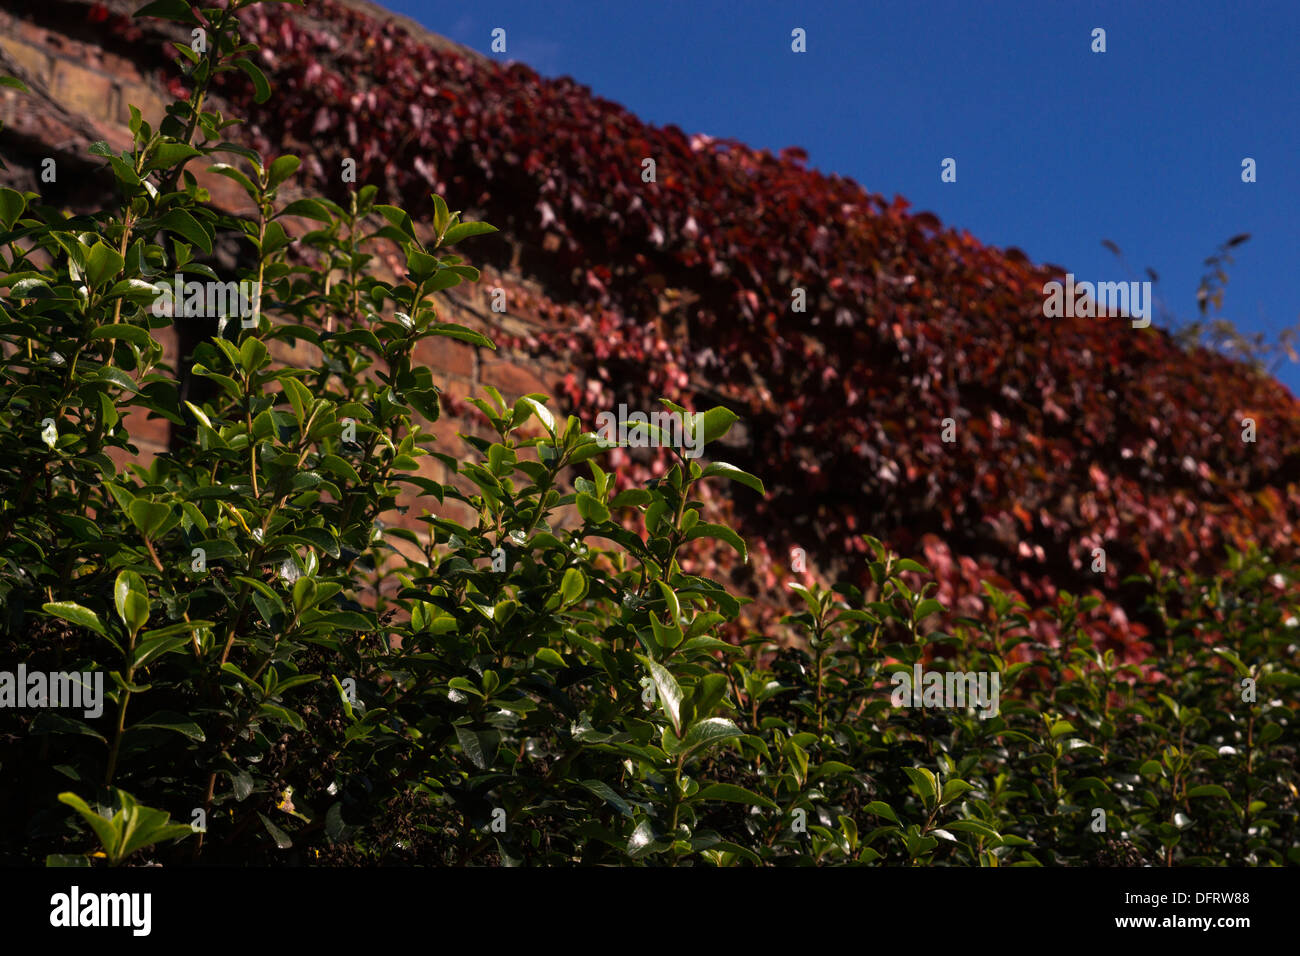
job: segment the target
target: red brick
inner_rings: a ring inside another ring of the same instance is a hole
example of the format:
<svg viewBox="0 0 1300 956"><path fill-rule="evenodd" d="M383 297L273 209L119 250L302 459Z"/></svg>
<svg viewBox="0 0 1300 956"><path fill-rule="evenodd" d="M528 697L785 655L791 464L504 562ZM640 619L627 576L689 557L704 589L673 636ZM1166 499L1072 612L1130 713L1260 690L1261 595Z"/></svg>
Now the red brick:
<svg viewBox="0 0 1300 956"><path fill-rule="evenodd" d="M512 402L522 395L535 392L550 394L550 389L544 380L535 374L535 370L503 360L488 360L481 365L480 380L497 388L508 402Z"/></svg>
<svg viewBox="0 0 1300 956"><path fill-rule="evenodd" d="M416 361L445 376L469 381L473 381L475 360L475 348L445 337L432 337L419 343L415 351Z"/></svg>
<svg viewBox="0 0 1300 956"><path fill-rule="evenodd" d="M227 177L214 173L207 173L206 168L192 162L187 168L193 173L198 184L209 191L211 202L216 206L227 212L238 214L252 214L256 212L256 207L243 188L235 182Z"/></svg>
<svg viewBox="0 0 1300 956"><path fill-rule="evenodd" d="M49 92L55 100L69 110L102 120L116 123L122 108L120 102L120 89L113 79L96 71L84 69L63 60L55 60Z"/></svg>
<svg viewBox="0 0 1300 956"><path fill-rule="evenodd" d="M164 450L169 442L171 425L169 421L160 417L147 418L149 411L140 409L132 409L123 418L120 428L125 428L134 443L143 448L146 443Z"/></svg>

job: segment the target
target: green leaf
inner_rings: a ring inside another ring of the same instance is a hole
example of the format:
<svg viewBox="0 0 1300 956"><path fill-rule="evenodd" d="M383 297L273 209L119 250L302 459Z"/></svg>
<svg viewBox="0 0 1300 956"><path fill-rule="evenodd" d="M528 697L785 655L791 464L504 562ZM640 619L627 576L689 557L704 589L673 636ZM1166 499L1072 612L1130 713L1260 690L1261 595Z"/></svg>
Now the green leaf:
<svg viewBox="0 0 1300 956"><path fill-rule="evenodd" d="M522 406L530 411L543 425L553 438L556 434L556 424L554 418L545 405L530 396L523 396L516 402L516 407Z"/></svg>
<svg viewBox="0 0 1300 956"><path fill-rule="evenodd" d="M233 64L247 75L255 87L255 103L265 103L271 96L271 86L262 70L246 58L240 58L233 61Z"/></svg>
<svg viewBox="0 0 1300 956"><path fill-rule="evenodd" d="M1209 784L1192 787L1187 792L1188 798L1195 797L1219 797L1225 799L1231 800L1231 793L1221 785Z"/></svg>
<svg viewBox="0 0 1300 956"><path fill-rule="evenodd" d="M1054 739L1068 733L1074 732L1075 728L1069 721L1063 720L1058 720L1051 725L1050 732L1050 736Z"/></svg>
<svg viewBox="0 0 1300 956"><path fill-rule="evenodd" d="M115 861L119 838L118 831L111 820L94 811L81 797L71 792L63 792L58 795L58 801L71 807L85 819L95 833L106 855Z"/></svg>
<svg viewBox="0 0 1300 956"><path fill-rule="evenodd" d="M242 683L246 685L251 689L261 691L260 685L231 662L227 662L221 665L221 672L233 675Z"/></svg>
<svg viewBox="0 0 1300 956"><path fill-rule="evenodd" d="M164 811L141 807L138 811L139 822L134 830L128 832L127 838L121 852L121 858L125 858L137 850L168 840L184 839L194 834L193 828L187 824L172 824L166 823L171 818Z"/></svg>
<svg viewBox="0 0 1300 956"><path fill-rule="evenodd" d="M324 205L314 199L302 198L290 203L276 215L275 219L284 216L294 216L312 219L324 223L330 223L332 219L329 212Z"/></svg>
<svg viewBox="0 0 1300 956"><path fill-rule="evenodd" d="M661 579L656 582L665 602L665 605L669 615L669 620L675 623L681 616L681 612L680 601L676 593L671 586Z"/></svg>
<svg viewBox="0 0 1300 956"><path fill-rule="evenodd" d="M434 221L434 227L435 231L439 236L446 232L451 216L450 212L443 197L433 193L432 198L435 210Z"/></svg>
<svg viewBox="0 0 1300 956"><path fill-rule="evenodd" d="M984 838L995 839L1000 836L996 829L985 822L973 819L964 819L950 822L946 824L947 829L959 832L969 832Z"/></svg>
<svg viewBox="0 0 1300 956"><path fill-rule="evenodd" d="M765 495L765 487L760 479L726 462L713 462L703 469L701 477L723 476L746 486L756 491L761 495Z"/></svg>
<svg viewBox="0 0 1300 956"><path fill-rule="evenodd" d="M252 588L270 601L281 611L286 610L280 597L271 587L261 580L241 575L236 575L235 580ZM345 626L345 621L334 622L334 626ZM353 618L361 615L352 614ZM350 612L341 612L345 614Z"/></svg>
<svg viewBox="0 0 1300 956"><path fill-rule="evenodd" d="M974 789L972 785L959 779L949 779L944 783L940 800L940 805L942 806L952 802L971 790Z"/></svg>
<svg viewBox="0 0 1300 956"><path fill-rule="evenodd" d="M579 568L571 567L565 570L561 583L561 594L564 606L572 605L581 599L587 594L588 584L586 577Z"/></svg>
<svg viewBox="0 0 1300 956"><path fill-rule="evenodd" d="M227 152L244 157L254 163L261 165L261 154L255 150L239 144L225 141L222 141L215 146L207 148L209 152Z"/></svg>
<svg viewBox="0 0 1300 956"><path fill-rule="evenodd" d="M758 806L770 809L779 809L776 803L767 798L735 785L718 783L704 787L693 796L690 800L716 800L739 803L754 806Z"/></svg>
<svg viewBox="0 0 1300 956"><path fill-rule="evenodd" d="M292 593L292 603L295 610L300 613L315 604L317 589L316 581L313 577L303 576L294 582Z"/></svg>
<svg viewBox="0 0 1300 956"><path fill-rule="evenodd" d="M23 92L30 92L24 83L15 77L0 75L0 86L17 89Z"/></svg>
<svg viewBox="0 0 1300 956"><path fill-rule="evenodd" d="M296 172L302 162L298 157L291 155L285 155L279 157L272 162L267 172L268 189L275 189Z"/></svg>
<svg viewBox="0 0 1300 956"><path fill-rule="evenodd" d="M665 651L672 651L682 642L684 635L681 629L674 621L670 624L661 624L657 616L651 613L650 618L655 641Z"/></svg>
<svg viewBox="0 0 1300 956"><path fill-rule="evenodd" d="M38 278L27 278L14 283L11 289L11 295L16 299L31 299L54 298L54 292L45 280Z"/></svg>
<svg viewBox="0 0 1300 956"><path fill-rule="evenodd" d="M680 686L669 670L658 663L642 655L636 655L646 665L655 684L659 701L672 726L674 734L681 736L681 705L684 695Z"/></svg>
<svg viewBox="0 0 1300 956"><path fill-rule="evenodd" d="M255 337L250 336L244 339L240 346L239 353L239 365L247 375L259 370L267 364L269 352L265 344Z"/></svg>
<svg viewBox="0 0 1300 956"><path fill-rule="evenodd" d="M264 236L260 244L262 256L269 256L294 241L286 232L282 224L276 220L268 223Z"/></svg>
<svg viewBox="0 0 1300 956"><path fill-rule="evenodd" d="M31 735L57 734L89 737L103 744L107 744L106 738L83 721L64 716L53 710L42 708L31 724L30 731Z"/></svg>
<svg viewBox="0 0 1300 956"><path fill-rule="evenodd" d="M914 612L914 620L919 622L932 615L938 613L942 613L944 609L943 605L937 600L931 598L923 600L919 603Z"/></svg>
<svg viewBox="0 0 1300 956"><path fill-rule="evenodd" d="M120 273L125 264L123 257L107 245L103 243L97 243L91 248L86 267L86 276L91 286L97 288L104 286Z"/></svg>
<svg viewBox="0 0 1300 956"><path fill-rule="evenodd" d="M607 784L598 780L586 780L580 782L580 785L608 803L620 813L629 818L633 817L633 809L622 797Z"/></svg>
<svg viewBox="0 0 1300 956"><path fill-rule="evenodd" d="M874 801L867 804L864 808L867 812L872 814L889 820L896 824L901 825L901 822L891 807L885 803L880 801Z"/></svg>
<svg viewBox="0 0 1300 956"><path fill-rule="evenodd" d="M156 284L135 278L127 278L117 282L105 293L112 298L121 297L134 304L143 306L149 305L161 295L166 287L160 283Z"/></svg>
<svg viewBox="0 0 1300 956"><path fill-rule="evenodd" d="M703 440L706 444L724 436L739 418L735 413L722 406L716 406L703 413L702 419Z"/></svg>
<svg viewBox="0 0 1300 956"><path fill-rule="evenodd" d="M811 775L811 779L815 780L825 777L829 777L838 776L846 774L852 774L856 772L855 768L842 762L833 760L827 760L816 766Z"/></svg>
<svg viewBox="0 0 1300 956"><path fill-rule="evenodd" d="M458 741L467 758L479 769L486 770L495 762L500 743L500 732L489 729L476 730L462 725L455 728Z"/></svg>
<svg viewBox="0 0 1300 956"><path fill-rule="evenodd" d="M175 208L168 211L158 222L158 227L176 233L200 248L206 253L211 254L212 250L212 238L208 233L191 214L182 209Z"/></svg>
<svg viewBox="0 0 1300 956"><path fill-rule="evenodd" d="M459 223L447 230L442 239L440 246L449 246L472 236L498 232L497 228L487 223L481 222Z"/></svg>
<svg viewBox="0 0 1300 956"><path fill-rule="evenodd" d="M102 621L95 612L74 602L55 602L43 604L43 610L58 617L89 629L103 636L108 637L106 629Z"/></svg>
<svg viewBox="0 0 1300 956"><path fill-rule="evenodd" d="M108 324L97 327L90 332L89 339L94 340L108 339L113 340L124 340L143 349L147 348L153 341L147 329L137 326L122 324Z"/></svg>
<svg viewBox="0 0 1300 956"><path fill-rule="evenodd" d="M264 814L258 811L258 815L267 832L272 838L278 848L283 850L292 848L292 841L288 835L278 827Z"/></svg>
<svg viewBox="0 0 1300 956"><path fill-rule="evenodd" d="M119 368L111 366L103 366L97 370L93 376L94 380L108 382L131 393L138 393L139 389L133 379Z"/></svg>
<svg viewBox="0 0 1300 956"><path fill-rule="evenodd" d="M618 493L609 503L609 507L613 508L626 507L636 507L649 504L654 499L649 491L643 488L630 488ZM570 461L574 461L571 456Z"/></svg>
<svg viewBox="0 0 1300 956"><path fill-rule="evenodd" d="M411 239L416 239L413 223L408 213L399 207L386 204L378 204L374 206L374 210L382 215L391 224Z"/></svg>
<svg viewBox="0 0 1300 956"><path fill-rule="evenodd" d="M204 742L206 738L202 729L190 716L168 711L160 711L132 725L127 730L158 729L174 732L197 742Z"/></svg>
<svg viewBox="0 0 1300 956"><path fill-rule="evenodd" d="M730 719L713 717L697 721L688 730L677 749L678 754L688 755L698 749L711 747L725 740L746 736Z"/></svg>
<svg viewBox="0 0 1300 956"><path fill-rule="evenodd" d="M920 797L924 805L928 808L932 808L938 795L937 780L934 774L927 769L906 767L902 769L912 782L914 792Z"/></svg>
<svg viewBox="0 0 1300 956"><path fill-rule="evenodd" d="M109 156L109 163L117 180L125 187L124 192L130 193L141 187L142 181L133 166L118 156Z"/></svg>
<svg viewBox="0 0 1300 956"><path fill-rule="evenodd" d="M610 520L610 513L607 506L599 499L592 495L584 492L577 495L576 506L581 517L593 524L600 524Z"/></svg>
<svg viewBox="0 0 1300 956"><path fill-rule="evenodd" d="M1214 647L1213 652L1227 661L1232 664L1239 677L1247 677L1251 674L1249 669L1237 654L1225 647Z"/></svg>
<svg viewBox="0 0 1300 956"><path fill-rule="evenodd" d="M289 709L275 704L264 702L259 705L258 713L268 717L272 720L286 725L296 730L304 730L305 723L300 715Z"/></svg>
<svg viewBox="0 0 1300 956"><path fill-rule="evenodd" d="M148 592L143 578L136 572L129 570L122 570L117 576L114 587L114 598L119 617L127 627L130 633L135 634L143 627L149 617L149 603Z"/></svg>
<svg viewBox="0 0 1300 956"><path fill-rule="evenodd" d="M0 223L9 231L25 209L26 201L23 195L14 190L7 188L0 188Z"/></svg>
<svg viewBox="0 0 1300 956"><path fill-rule="evenodd" d="M634 830L628 840L626 851L631 859L639 859L645 856L668 849L672 844L657 839L652 825L649 820L645 819L640 822Z"/></svg>
<svg viewBox="0 0 1300 956"><path fill-rule="evenodd" d="M489 468L493 475L500 477L509 476L518 460L515 452L498 443L493 443L488 449L488 456Z"/></svg>
<svg viewBox="0 0 1300 956"><path fill-rule="evenodd" d="M578 442L569 453L567 461L571 464L579 464L603 453L609 449L596 440L594 436L589 433L580 438ZM615 501L619 500L617 495Z"/></svg>
<svg viewBox="0 0 1300 956"><path fill-rule="evenodd" d="M1087 776L1074 781L1069 788L1069 792L1072 794L1079 790L1087 790L1091 792L1098 791L1105 792L1109 789L1106 783L1102 780L1094 776Z"/></svg>
<svg viewBox="0 0 1300 956"><path fill-rule="evenodd" d="M353 484L361 484L361 478L353 465L345 459L337 455L331 454L322 455L319 467L328 472Z"/></svg>
<svg viewBox="0 0 1300 956"><path fill-rule="evenodd" d="M433 256L419 250L409 243L406 250L407 269L411 279L416 282L425 282L434 274L438 267L438 262ZM442 288L447 288L448 283L435 288L430 284L431 291L438 291ZM459 283L459 277L452 274L453 281L448 284L453 285Z"/></svg>
<svg viewBox="0 0 1300 956"><path fill-rule="evenodd" d="M152 539L157 531L164 525L171 513L170 505L158 502L152 502L143 498L136 498L131 504L128 511L132 521L146 537Z"/></svg>
<svg viewBox="0 0 1300 956"><path fill-rule="evenodd" d="M209 167L208 171L221 175L238 183L253 200L257 201L261 193L260 189L244 172L233 166L223 163L219 163ZM308 200L298 200L303 203ZM296 205L291 202L290 206ZM287 210L281 214L286 214Z"/></svg>
<svg viewBox="0 0 1300 956"><path fill-rule="evenodd" d="M281 383L284 395L288 398L293 409L296 421L301 429L305 424L308 409L312 407L314 401L310 390L291 374L282 373L276 377Z"/></svg>
<svg viewBox="0 0 1300 956"><path fill-rule="evenodd" d="M137 668L144 667L153 659L175 651L189 644L191 639L188 634L146 632L141 638L136 646L133 666Z"/></svg>
<svg viewBox="0 0 1300 956"><path fill-rule="evenodd" d="M731 545L747 563L747 551L743 539L731 529L723 525L700 523L690 529L684 536L683 540L688 541L704 537L708 537L721 540Z"/></svg>
<svg viewBox="0 0 1300 956"><path fill-rule="evenodd" d="M155 149L145 170L164 169L169 169L189 159L202 155L200 151L185 143L177 142L173 143L161 143Z"/></svg>
<svg viewBox="0 0 1300 956"><path fill-rule="evenodd" d="M452 323L441 323L432 326L427 330L429 335L449 337L469 344L495 350L496 346L492 341L481 333L463 326Z"/></svg>
<svg viewBox="0 0 1300 956"><path fill-rule="evenodd" d="M558 652L551 648L547 647L539 648L535 655L535 660L551 666L561 667L562 668L566 666L564 659Z"/></svg>
<svg viewBox="0 0 1300 956"><path fill-rule="evenodd" d="M823 610L819 599L815 596L805 587L799 584L792 583L788 586L802 599L810 614L817 620L821 618Z"/></svg>

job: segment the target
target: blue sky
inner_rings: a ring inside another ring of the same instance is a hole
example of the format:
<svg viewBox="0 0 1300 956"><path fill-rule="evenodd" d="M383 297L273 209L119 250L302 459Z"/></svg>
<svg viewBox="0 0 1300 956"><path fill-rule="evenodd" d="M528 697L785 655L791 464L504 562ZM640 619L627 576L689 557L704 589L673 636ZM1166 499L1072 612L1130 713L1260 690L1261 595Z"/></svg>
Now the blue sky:
<svg viewBox="0 0 1300 956"><path fill-rule="evenodd" d="M507 52L494 58L523 60L544 76L568 75L647 120L777 150L791 144L809 150L811 166L850 177L888 199L896 194L991 245L1019 247L1035 261L1065 266L1081 280L1143 279L1146 266L1158 272L1157 301L1178 316L1193 318L1204 259L1232 235L1252 234L1235 252L1221 313L1247 331L1277 332L1300 321L1300 184L1300 2L984 2L772 2L768 0L663 2L531 0L388 0L384 5L489 56L493 27L507 29ZM1300 365L1287 362L1277 375L1300 395ZM945 156L957 159L957 183L940 182L940 163ZM1241 162L1248 156L1257 162L1257 183L1241 182ZM807 32L807 53L791 52L791 29ZM1105 28L1107 53L1090 51L1094 27ZM1105 238L1121 247L1127 267L1101 244Z"/></svg>

